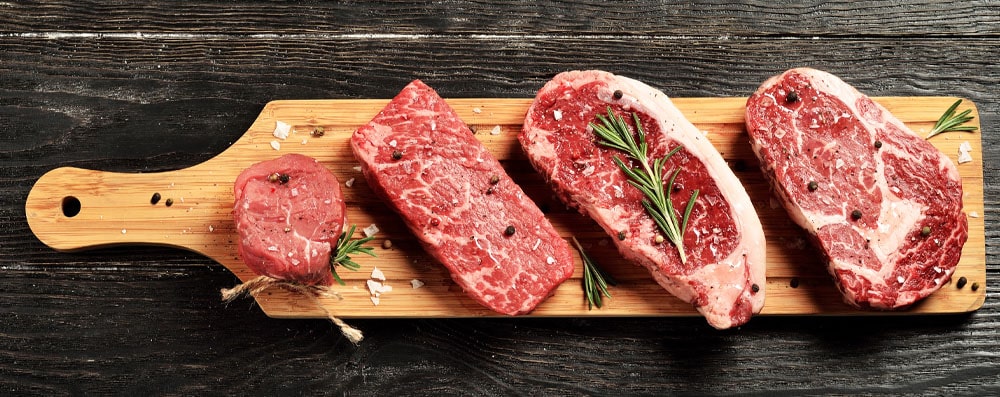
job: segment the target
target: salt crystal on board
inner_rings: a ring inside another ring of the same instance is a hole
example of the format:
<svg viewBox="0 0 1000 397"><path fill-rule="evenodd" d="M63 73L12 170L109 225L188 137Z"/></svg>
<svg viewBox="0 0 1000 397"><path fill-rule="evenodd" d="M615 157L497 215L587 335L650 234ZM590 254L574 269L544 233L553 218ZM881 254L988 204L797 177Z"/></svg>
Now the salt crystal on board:
<svg viewBox="0 0 1000 397"><path fill-rule="evenodd" d="M276 126L273 132L274 137L284 140L288 137L291 130L291 125L287 123L280 121L276 121Z"/></svg>
<svg viewBox="0 0 1000 397"><path fill-rule="evenodd" d="M411 286L413 289L417 289L420 288L426 284L420 280L416 279L412 279L411 281L410 279Z"/></svg>
<svg viewBox="0 0 1000 397"><path fill-rule="evenodd" d="M276 141L278 140L273 140L270 142L270 146L275 150L280 150L280 142Z"/></svg>
<svg viewBox="0 0 1000 397"><path fill-rule="evenodd" d="M961 144L959 148L959 152L958 163L961 164L970 162L973 160L970 153L972 149L970 144L967 140Z"/></svg>
<svg viewBox="0 0 1000 397"><path fill-rule="evenodd" d="M491 135L500 135L501 133L501 127L498 125L497 125L493 127L493 128L490 132Z"/></svg>
<svg viewBox="0 0 1000 397"><path fill-rule="evenodd" d="M386 280L384 273L379 269L376 267L374 267L370 276L372 279L384 281Z"/></svg>

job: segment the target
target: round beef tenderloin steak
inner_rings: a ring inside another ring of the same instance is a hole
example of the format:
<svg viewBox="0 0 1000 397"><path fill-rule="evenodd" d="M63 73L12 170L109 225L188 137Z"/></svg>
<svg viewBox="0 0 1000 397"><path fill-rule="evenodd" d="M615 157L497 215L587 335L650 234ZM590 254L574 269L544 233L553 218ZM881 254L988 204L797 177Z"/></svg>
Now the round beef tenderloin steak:
<svg viewBox="0 0 1000 397"><path fill-rule="evenodd" d="M707 138L676 109L666 95L638 81L600 71L573 71L559 74L540 90L528 111L519 140L534 167L544 175L564 202L592 218L610 235L623 257L647 268L658 283L675 296L694 305L713 327L721 329L741 325L761 310L764 302L765 272L765 242L761 224L745 189ZM613 161L614 157L624 158L624 152L598 145L589 123L597 121L597 114L605 114L608 107L632 124L632 112L638 115L646 133L651 158L659 158L678 146L683 148L667 161L663 173L666 182L675 169L680 169L672 192L668 193L675 209L684 209L694 189L700 190L683 237L687 261L683 264L674 244L667 242L656 243L655 237L662 234L642 205L643 193L628 183L627 177Z"/></svg>
<svg viewBox="0 0 1000 397"><path fill-rule="evenodd" d="M450 271L452 279L471 297L483 305L501 314L516 315L530 312L573 274L574 266L570 248L534 203L509 176L485 146L474 137L471 131L450 106L432 89L416 79L404 88L372 121L356 130L351 140L351 147L369 184L402 219L424 248Z"/></svg>
<svg viewBox="0 0 1000 397"><path fill-rule="evenodd" d="M300 154L289 154L275 159L255 164L245 170L238 176L234 187L235 201L233 215L240 238L238 250L243 261L255 273L283 280L309 285L331 285L334 281L330 268L330 256L343 229L345 222L346 208L337 178L314 159Z"/></svg>
<svg viewBox="0 0 1000 397"><path fill-rule="evenodd" d="M746 123L753 149L775 193L792 219L807 231L826 258L829 270L848 303L863 308L890 309L908 306L937 290L949 280L958 262L968 234L967 218L963 212L961 179L952 161L925 140L917 136L883 107L833 75L817 70L804 68L790 70L768 80L749 98L746 108Z"/></svg>

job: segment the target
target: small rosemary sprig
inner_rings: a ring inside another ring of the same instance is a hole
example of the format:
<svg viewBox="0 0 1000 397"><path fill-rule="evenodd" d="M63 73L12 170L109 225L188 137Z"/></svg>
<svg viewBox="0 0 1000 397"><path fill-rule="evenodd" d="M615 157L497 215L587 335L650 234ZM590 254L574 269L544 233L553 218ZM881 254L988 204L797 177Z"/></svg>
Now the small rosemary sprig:
<svg viewBox="0 0 1000 397"><path fill-rule="evenodd" d="M613 159L620 169L630 178L629 183L643 192L646 197L641 203L669 240L677 249L682 263L687 263L683 243L683 236L689 217L699 192L696 188L692 194L686 206L682 217L679 221L667 192L672 191L675 178L679 175L680 169L674 171L665 187L663 181L663 170L665 162L683 147L679 146L672 150L666 156L653 160L652 167L647 154L648 147L638 115L632 113L636 129L635 138L621 116L615 115L609 106L607 118L599 114L597 117L603 125L589 124L599 138L599 144L625 152L627 156L639 163L642 168L631 168L615 155Z"/></svg>
<svg viewBox="0 0 1000 397"><path fill-rule="evenodd" d="M978 128L974 126L961 126L966 122L970 121L975 117L968 115L972 112L970 108L956 115L955 111L962 101L960 98L948 108L935 124L931 131L925 139L928 139L936 135L946 132L974 132Z"/></svg>
<svg viewBox="0 0 1000 397"><path fill-rule="evenodd" d="M330 268L333 276L340 285L346 285L346 283L341 279L336 270L337 265L353 271L360 270L360 265L354 262L350 255L359 253L363 253L373 257L377 257L372 248L362 246L366 243L372 240L375 236L370 236L355 240L351 240L357 227L353 224L347 232L342 232L338 240L334 254L331 258L330 263Z"/></svg>
<svg viewBox="0 0 1000 397"><path fill-rule="evenodd" d="M584 264L584 272L582 282L585 295L588 305L588 309L592 309L594 306L601 308L603 304L603 297L613 298L608 290L608 285L616 285L616 281L609 275L595 262L586 255L582 246L575 237L571 238L579 251Z"/></svg>

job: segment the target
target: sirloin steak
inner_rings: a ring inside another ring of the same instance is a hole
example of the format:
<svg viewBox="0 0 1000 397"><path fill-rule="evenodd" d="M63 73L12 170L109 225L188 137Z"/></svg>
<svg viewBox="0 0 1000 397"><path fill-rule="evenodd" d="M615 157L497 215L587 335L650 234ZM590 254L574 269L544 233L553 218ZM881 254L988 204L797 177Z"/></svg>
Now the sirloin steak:
<svg viewBox="0 0 1000 397"><path fill-rule="evenodd" d="M937 290L949 280L958 262L968 234L967 218L963 212L961 179L952 161L925 140L917 136L883 107L833 75L820 71L805 68L790 70L768 80L749 98L746 108L746 123L754 151L774 191L793 220L808 232L828 262L828 269L848 303L863 308L888 309L905 307Z"/></svg>
<svg viewBox="0 0 1000 397"><path fill-rule="evenodd" d="M469 128L435 91L416 79L407 86L369 123L359 128L352 137L351 146L368 183L404 221L426 250L449 270L453 279L469 296L496 312L511 315L528 313L552 293L555 288L573 274L574 264L567 242L560 237L539 209L512 180L493 156L474 136Z"/></svg>
<svg viewBox="0 0 1000 397"><path fill-rule="evenodd" d="M547 179L564 202L592 218L610 235L624 257L647 268L658 283L675 296L694 305L713 327L723 329L743 324L763 307L765 280L765 242L760 222L745 189L706 137L683 116L663 93L635 80L600 71L573 71L559 74L540 90L528 111L519 140L534 167ZM655 236L662 234L642 205L643 193L628 183L626 176L613 161L613 157L625 158L623 152L596 144L594 131L588 125L600 114L605 114L608 107L632 124L631 112L638 115L646 133L651 158L659 158L678 146L684 147L667 161L663 175L666 181L674 169L681 168L670 197L675 208L683 210L694 189L701 190L683 236L687 262L682 262L675 246L668 242L656 243Z"/></svg>
<svg viewBox="0 0 1000 397"><path fill-rule="evenodd" d="M330 254L343 230L346 219L346 209L337 178L313 158L297 154L290 154L252 165L239 175L234 186L235 201L233 215L240 238L238 251L241 258L253 272L274 278L309 285L331 285L334 281L330 268Z"/></svg>

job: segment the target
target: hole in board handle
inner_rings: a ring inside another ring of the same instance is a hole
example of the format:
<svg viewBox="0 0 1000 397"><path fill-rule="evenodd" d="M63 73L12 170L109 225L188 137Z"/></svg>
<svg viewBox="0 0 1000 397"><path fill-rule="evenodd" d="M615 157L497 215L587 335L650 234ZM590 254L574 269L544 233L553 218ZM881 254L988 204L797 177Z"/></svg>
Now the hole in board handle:
<svg viewBox="0 0 1000 397"><path fill-rule="evenodd" d="M81 203L79 199L73 196L67 196L63 198L61 206L63 214L67 217L71 218L79 214L81 210Z"/></svg>

